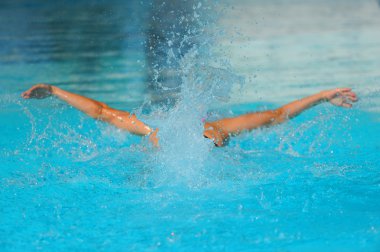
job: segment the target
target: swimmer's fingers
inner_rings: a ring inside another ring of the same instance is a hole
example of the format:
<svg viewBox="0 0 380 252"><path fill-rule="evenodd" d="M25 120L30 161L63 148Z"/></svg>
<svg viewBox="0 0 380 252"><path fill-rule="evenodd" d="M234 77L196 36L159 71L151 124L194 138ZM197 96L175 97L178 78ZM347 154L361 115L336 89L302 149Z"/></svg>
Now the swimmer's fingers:
<svg viewBox="0 0 380 252"><path fill-rule="evenodd" d="M32 88L22 93L21 95L24 99L28 99L31 98Z"/></svg>
<svg viewBox="0 0 380 252"><path fill-rule="evenodd" d="M332 99L336 98L338 96L344 96L349 93L352 92L350 88L334 88L336 89L326 90L321 92L322 96L326 99L330 101Z"/></svg>
<svg viewBox="0 0 380 252"><path fill-rule="evenodd" d="M352 103L353 102L357 101L356 100L352 100L347 98L348 97L339 96L337 97L336 97L330 100L330 103L336 106L338 106L346 108L351 108L353 106Z"/></svg>
<svg viewBox="0 0 380 252"><path fill-rule="evenodd" d="M25 99L29 99L30 97L30 95L28 91L26 91L22 93L21 96L21 97Z"/></svg>
<svg viewBox="0 0 380 252"><path fill-rule="evenodd" d="M353 105L350 103L346 102L342 102L342 104L340 106L347 108L352 108Z"/></svg>
<svg viewBox="0 0 380 252"><path fill-rule="evenodd" d="M329 99L329 102L334 105L346 108L350 108L352 107L352 103L357 101L358 100L355 93L354 93L350 91L345 91L347 92L338 92L334 97Z"/></svg>
<svg viewBox="0 0 380 252"><path fill-rule="evenodd" d="M352 105L348 102L341 96L337 96L339 97L336 97L332 99L331 98L329 102L334 105L337 106L348 108L352 107Z"/></svg>
<svg viewBox="0 0 380 252"><path fill-rule="evenodd" d="M347 92L351 92L352 89L350 88L337 88L336 91L342 93Z"/></svg>
<svg viewBox="0 0 380 252"><path fill-rule="evenodd" d="M358 101L358 97L357 97L356 93L355 93L351 91L345 91L347 92L342 92L339 94L346 98L353 102L354 102Z"/></svg>
<svg viewBox="0 0 380 252"><path fill-rule="evenodd" d="M328 90L324 92L325 97L331 104L342 107L346 108L350 108L352 107L352 103L358 101L358 98L355 92L353 92L351 88L335 88L337 89Z"/></svg>
<svg viewBox="0 0 380 252"><path fill-rule="evenodd" d="M348 88L340 91L337 95L338 96L329 101L335 105L347 108L351 108L353 105L351 104L358 101L358 99L356 93L352 92L350 88L349 90Z"/></svg>

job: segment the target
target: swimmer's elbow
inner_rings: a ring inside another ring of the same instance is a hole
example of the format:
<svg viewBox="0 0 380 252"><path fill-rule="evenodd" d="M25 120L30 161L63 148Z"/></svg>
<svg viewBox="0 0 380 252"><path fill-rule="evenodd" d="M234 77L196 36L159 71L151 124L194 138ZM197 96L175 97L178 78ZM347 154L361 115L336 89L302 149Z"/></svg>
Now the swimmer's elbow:
<svg viewBox="0 0 380 252"><path fill-rule="evenodd" d="M115 116L115 113L112 113L111 109L107 107L101 106L97 108L96 114L96 119L107 122L112 122Z"/></svg>
<svg viewBox="0 0 380 252"><path fill-rule="evenodd" d="M282 107L279 108L272 111L273 115L272 124L279 124L284 122L288 120L288 114L286 110Z"/></svg>
<svg viewBox="0 0 380 252"><path fill-rule="evenodd" d="M104 117L105 119L104 113L105 115L105 110L104 112L105 108L103 106L99 106L96 111L96 114L95 118L99 120L103 120Z"/></svg>
<svg viewBox="0 0 380 252"><path fill-rule="evenodd" d="M109 109L108 105L104 103L100 102L96 102L93 106L90 106L87 110L83 110L90 116L98 120L103 120L107 119L106 115L108 114L107 110Z"/></svg>

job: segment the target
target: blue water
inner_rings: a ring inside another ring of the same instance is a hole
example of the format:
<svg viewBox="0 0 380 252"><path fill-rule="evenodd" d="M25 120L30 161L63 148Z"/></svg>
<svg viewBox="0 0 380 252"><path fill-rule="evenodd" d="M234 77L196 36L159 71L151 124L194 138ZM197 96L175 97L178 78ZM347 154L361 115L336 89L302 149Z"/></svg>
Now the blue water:
<svg viewBox="0 0 380 252"><path fill-rule="evenodd" d="M355 54L347 58L348 66L325 58L324 52L314 57L333 65L336 75L321 77L323 64L308 66L301 54L291 59L293 66L306 72L297 72L296 82L316 78L323 84L307 83L296 87L272 83L276 76L281 80L287 79L277 61L266 62L267 52L254 52L263 58L234 70L235 64L222 57L221 61L209 49L220 40L231 40L222 32L223 17L233 10L228 4L218 8L205 2L190 2L186 5L133 1L127 4L122 1L69 2L57 5L39 2L5 1L0 4L0 117L0 251L94 251L191 251L378 251L380 247L380 126L378 104L379 82L378 60L370 53L379 49L366 36L364 22L358 13L350 30L330 31L327 36L349 42ZM234 137L226 148L214 148L212 143L202 137L200 118L207 115L210 120L278 106L294 97L294 89L299 94L314 92L333 85L329 78L354 87L361 100L351 111L324 104L313 108L286 124L257 130ZM49 82L62 88L98 99L114 107L134 112L143 120L161 129L162 146L160 150L153 150L146 139L131 135L89 118L60 101L50 98L43 100L21 100L20 93L35 82ZM328 42L316 48L312 38L325 38L314 30L302 43L301 47L322 52L331 50ZM289 35L268 36L276 30L266 26L268 30L260 35L285 51L294 47L282 43ZM174 30L170 10L193 17L184 28ZM249 3L240 1L247 8L276 8L278 1ZM358 80L357 65L361 67L362 85L345 81L345 75ZM189 30L191 37L179 51L174 50ZM198 36L210 21L214 27L206 35ZM251 67L256 76L251 80L242 73ZM356 28L361 36L354 41L349 36ZM221 16L211 15L208 9L221 11ZM166 39L154 40L157 34L167 35ZM309 67L313 68L317 74L310 75ZM272 70L273 78L265 78ZM339 55L339 48L330 53ZM266 71L257 71L258 64ZM272 92L267 98L260 95ZM280 5L285 16L287 10Z"/></svg>

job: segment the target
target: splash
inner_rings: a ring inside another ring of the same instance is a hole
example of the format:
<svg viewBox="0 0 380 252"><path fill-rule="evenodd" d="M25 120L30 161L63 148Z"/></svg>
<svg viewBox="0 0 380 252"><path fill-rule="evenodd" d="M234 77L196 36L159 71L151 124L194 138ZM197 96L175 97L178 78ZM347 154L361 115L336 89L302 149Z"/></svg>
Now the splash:
<svg viewBox="0 0 380 252"><path fill-rule="evenodd" d="M220 32L216 29L209 29L206 33L206 27L210 28L212 24L211 19L203 20L207 17L210 17L210 13L197 14L201 6L206 6L200 3L193 7L193 27L187 26L187 32L181 33L170 33L170 39L167 44L166 53L163 61L166 65L166 69L160 65L159 69L154 68L154 86L156 90L174 92L175 103L167 102L160 106L156 112L161 119L156 123L159 129L160 147L159 151L155 152L152 158L153 164L155 170L154 177L164 183L171 181L196 186L206 182L208 162L212 159L210 153L214 146L213 142L203 137L204 123L207 118L207 114L210 108L217 106L228 101L234 85L243 85L244 79L233 72L229 66L228 60L216 56L212 49L215 39ZM166 80L168 76L158 76L158 73L170 73L170 82L175 80L179 83L174 86L158 80ZM185 17L179 17L178 23L182 23ZM178 44L179 48L173 48L173 44ZM189 50L189 41L193 41ZM185 49L184 44L188 44Z"/></svg>

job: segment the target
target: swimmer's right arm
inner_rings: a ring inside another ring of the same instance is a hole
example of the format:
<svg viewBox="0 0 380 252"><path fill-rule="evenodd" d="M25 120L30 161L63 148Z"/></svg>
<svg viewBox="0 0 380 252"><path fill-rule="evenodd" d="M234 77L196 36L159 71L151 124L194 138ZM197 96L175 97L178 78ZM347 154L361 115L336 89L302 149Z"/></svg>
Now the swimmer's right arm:
<svg viewBox="0 0 380 252"><path fill-rule="evenodd" d="M54 96L66 102L72 106L80 110L93 118L107 122L121 129L123 129L137 135L144 136L150 134L153 130L142 122L136 118L136 116L128 112L110 108L107 104L73 93L64 90L52 85L42 84L37 84L21 94L24 99L28 99L32 98L37 99L42 99L50 96Z"/></svg>

